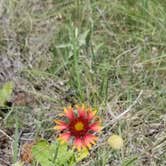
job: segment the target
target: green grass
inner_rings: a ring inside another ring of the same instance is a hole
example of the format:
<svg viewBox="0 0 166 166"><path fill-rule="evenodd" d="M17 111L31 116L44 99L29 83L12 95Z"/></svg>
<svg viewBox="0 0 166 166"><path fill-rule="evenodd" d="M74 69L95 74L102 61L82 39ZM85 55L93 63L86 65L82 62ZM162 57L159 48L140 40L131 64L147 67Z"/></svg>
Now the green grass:
<svg viewBox="0 0 166 166"><path fill-rule="evenodd" d="M62 110L64 106L80 103L84 103L98 109L98 113L101 117L104 127L114 119L108 112L112 112L117 117L131 105L143 89L143 93L136 105L124 116L121 119L106 127L100 135L99 143L92 149L91 154L81 165L88 165L105 166L108 164L112 166L116 165L131 166L137 165L141 166L145 165L164 166L166 163L166 153L165 148L166 144L165 140L166 125L165 120L166 80L166 34L166 5L163 0L114 0L110 1L106 0L85 0L65 1L52 0L40 1L36 3L31 0L29 4L26 0L20 0L20 2L3 0L3 7L6 8L6 18L11 24L1 21L5 24L0 25L1 32L0 47L2 51L8 57L21 62L23 66L14 77L17 84L16 89L24 91L35 98L34 103L28 103L21 111L16 105L7 122L12 120L13 116L18 115L21 121L21 126L22 130L34 125L33 135L37 138L43 137L53 141L55 133L49 130L53 125L52 121ZM115 151L108 147L106 140L113 133L120 134L123 138L125 142L123 149L119 151ZM16 133L14 138L18 138L19 130L15 128ZM14 148L18 151L15 143ZM13 158L16 160L16 153ZM14 49L8 46L12 45Z"/></svg>

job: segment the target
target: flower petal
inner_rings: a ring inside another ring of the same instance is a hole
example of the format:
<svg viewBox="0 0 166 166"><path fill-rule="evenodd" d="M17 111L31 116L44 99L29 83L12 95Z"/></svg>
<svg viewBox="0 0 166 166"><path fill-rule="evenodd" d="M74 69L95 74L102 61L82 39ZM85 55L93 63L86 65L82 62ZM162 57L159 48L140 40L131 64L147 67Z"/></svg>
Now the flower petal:
<svg viewBox="0 0 166 166"><path fill-rule="evenodd" d="M72 107L67 107L69 108L64 108L65 116L71 120L73 120L75 117L74 112Z"/></svg>
<svg viewBox="0 0 166 166"><path fill-rule="evenodd" d="M80 138L75 138L74 143L74 147L78 149L80 152L81 148L84 148L84 141Z"/></svg>
<svg viewBox="0 0 166 166"><path fill-rule="evenodd" d="M68 124L67 124L64 122L59 120L55 120L53 121L57 124L54 128L54 129L59 130L64 130L68 128Z"/></svg>
<svg viewBox="0 0 166 166"><path fill-rule="evenodd" d="M64 143L69 141L71 135L68 131L67 133L60 134L59 138L57 139L62 143Z"/></svg>
<svg viewBox="0 0 166 166"><path fill-rule="evenodd" d="M91 134L87 134L84 138L84 145L88 147L90 149L91 148L91 144L95 144L95 142L97 139L97 137L96 136Z"/></svg>
<svg viewBox="0 0 166 166"><path fill-rule="evenodd" d="M96 131L94 132L99 132L101 129L100 122L95 122L91 124L89 128L91 130Z"/></svg>
<svg viewBox="0 0 166 166"><path fill-rule="evenodd" d="M83 104L82 107L79 107L78 105L77 109L78 113L78 117L80 118L84 117L84 119L87 115L87 111L86 113L85 106Z"/></svg>
<svg viewBox="0 0 166 166"><path fill-rule="evenodd" d="M97 111L93 111L90 109L89 108L87 115L87 119L90 121L94 118Z"/></svg>

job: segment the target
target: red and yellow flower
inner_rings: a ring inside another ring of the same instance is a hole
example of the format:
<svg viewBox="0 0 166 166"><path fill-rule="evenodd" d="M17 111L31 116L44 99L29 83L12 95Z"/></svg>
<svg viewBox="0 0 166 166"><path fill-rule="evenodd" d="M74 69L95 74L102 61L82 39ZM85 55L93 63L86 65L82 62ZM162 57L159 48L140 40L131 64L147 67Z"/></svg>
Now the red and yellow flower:
<svg viewBox="0 0 166 166"><path fill-rule="evenodd" d="M62 142L68 142L72 140L75 148L76 148L79 150L83 148L91 148L92 144L96 144L95 143L97 140L97 135L96 137L94 133L100 131L101 129L101 127L99 119L96 115L96 111L92 111L92 109L90 108L85 108L85 106L83 105L81 106L77 106L74 108L70 107L66 108L64 108L64 113L63 115L65 119L64 120L64 121L59 120L55 120L56 126L54 127L55 129L60 131L61 133L59 137L59 140Z"/></svg>

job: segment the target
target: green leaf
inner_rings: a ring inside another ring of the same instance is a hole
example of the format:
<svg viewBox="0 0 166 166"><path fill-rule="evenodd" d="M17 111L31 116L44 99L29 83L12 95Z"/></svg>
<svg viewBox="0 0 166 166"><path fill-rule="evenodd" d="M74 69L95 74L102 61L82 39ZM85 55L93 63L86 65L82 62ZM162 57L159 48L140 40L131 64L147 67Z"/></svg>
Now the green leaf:
<svg viewBox="0 0 166 166"><path fill-rule="evenodd" d="M1 90L0 88L0 106L4 106L5 102L10 99L11 95L13 91L14 86L13 82L8 82L4 84L2 88Z"/></svg>
<svg viewBox="0 0 166 166"><path fill-rule="evenodd" d="M60 165L59 166L63 165L61 166L68 165L72 165L70 164L74 165L73 160L74 155L74 151L73 150L69 150L67 144L59 144L57 156L56 160L56 164Z"/></svg>
<svg viewBox="0 0 166 166"><path fill-rule="evenodd" d="M90 31L88 30L86 31L80 35L78 41L79 39L79 45L82 46L86 44L86 40L88 35Z"/></svg>
<svg viewBox="0 0 166 166"><path fill-rule="evenodd" d="M53 153L51 156L50 154L51 150L50 146L48 142L44 140L40 141L35 145L34 146L32 149L32 154L36 161L40 163L41 165L42 166L53 166L53 165L51 161L51 160L53 157Z"/></svg>
<svg viewBox="0 0 166 166"><path fill-rule="evenodd" d="M32 152L33 156L37 162L41 164L41 166L74 166L75 164L74 152L73 150L69 150L67 144L61 144L58 142L54 142L50 144L47 141L43 140L41 141L40 141L32 148Z"/></svg>
<svg viewBox="0 0 166 166"><path fill-rule="evenodd" d="M76 161L79 162L81 161L89 155L89 153L88 149L84 149L82 150L76 154Z"/></svg>
<svg viewBox="0 0 166 166"><path fill-rule="evenodd" d="M72 47L72 45L70 44L59 44L61 45L57 45L56 48L65 48Z"/></svg>
<svg viewBox="0 0 166 166"><path fill-rule="evenodd" d="M136 164L137 157L135 156L133 157L131 157L126 159L122 162L122 166L135 166Z"/></svg>

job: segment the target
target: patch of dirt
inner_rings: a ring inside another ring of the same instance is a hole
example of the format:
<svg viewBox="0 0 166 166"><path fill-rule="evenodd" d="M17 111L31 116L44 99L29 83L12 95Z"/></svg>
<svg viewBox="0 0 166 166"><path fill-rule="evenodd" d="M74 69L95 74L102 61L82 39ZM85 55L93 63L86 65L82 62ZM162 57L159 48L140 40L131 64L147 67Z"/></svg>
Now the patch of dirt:
<svg viewBox="0 0 166 166"><path fill-rule="evenodd" d="M11 152L12 154L12 148L11 150L12 145L12 141L8 138L4 134L0 133L0 166L11 166L12 162L12 156ZM3 130L8 136L12 136L13 132L10 130Z"/></svg>

